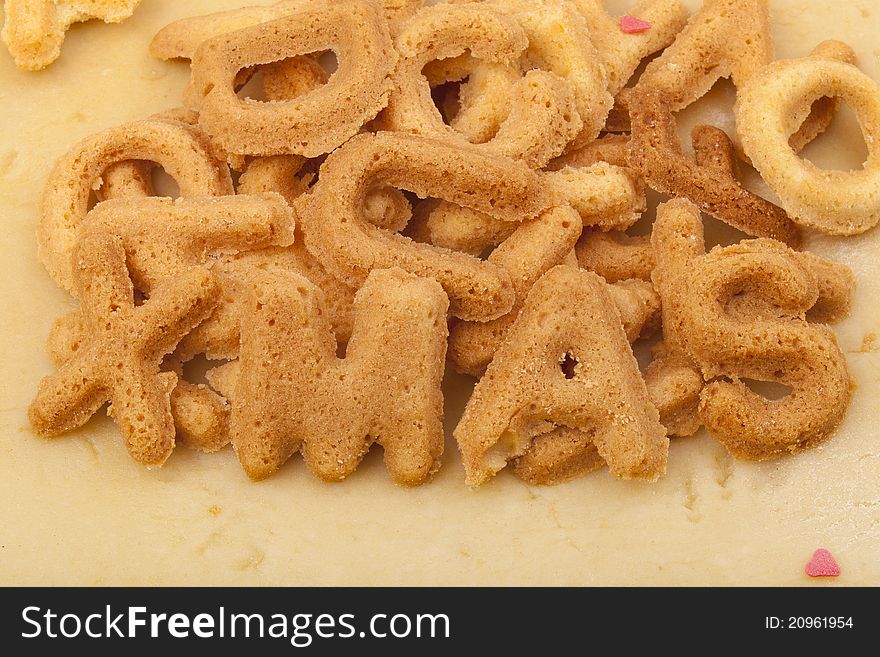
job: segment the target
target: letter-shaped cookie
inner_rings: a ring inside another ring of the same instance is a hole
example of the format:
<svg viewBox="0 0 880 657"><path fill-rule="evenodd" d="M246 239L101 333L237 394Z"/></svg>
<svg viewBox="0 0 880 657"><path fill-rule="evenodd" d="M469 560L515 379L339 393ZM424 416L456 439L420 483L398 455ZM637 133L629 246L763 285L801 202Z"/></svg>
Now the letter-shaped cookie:
<svg viewBox="0 0 880 657"><path fill-rule="evenodd" d="M526 453L512 460L515 473L522 479L534 485L556 485L587 474L603 467L605 463L593 441L593 434L562 426L535 437ZM697 413L700 392L703 387L702 375L691 363L669 357L665 354L661 344L658 355L645 372L644 379L649 398L658 410L661 424L665 427L668 436L690 436L702 426ZM608 290L612 292L619 288L609 285Z"/></svg>
<svg viewBox="0 0 880 657"><path fill-rule="evenodd" d="M441 389L446 347L447 298L438 283L396 269L373 271L357 295L355 327L344 360L336 357L336 343L325 315L321 311L320 293L307 279L292 273L270 271L256 284L249 299L250 307L242 322L242 346L231 421L232 443L247 474L256 480L269 476L299 449L313 472L324 480L340 480L351 474L374 442L383 445L387 469L397 484L413 485L422 483L439 467L443 446L443 401Z"/></svg>
<svg viewBox="0 0 880 657"><path fill-rule="evenodd" d="M397 58L381 7L371 0L350 0L287 16L212 38L200 45L192 59L192 94L188 100L199 112L199 123L222 147L231 152L252 155L301 154L307 157L315 157L333 150L355 134L386 105L391 84L389 77ZM236 76L242 69L324 50L335 50L340 66L326 85L293 100L267 103L238 99L234 86Z"/></svg>
<svg viewBox="0 0 880 657"><path fill-rule="evenodd" d="M643 59L663 49L671 43L686 24L688 14L679 0L644 0L626 13L631 16L639 18L651 24L650 29L638 34L626 34L620 29L618 20L614 19L605 11L601 0L573 0L589 26L592 40L604 62L607 73L610 93L615 96L627 83Z"/></svg>
<svg viewBox="0 0 880 657"><path fill-rule="evenodd" d="M219 250L236 251L288 245L293 241L293 213L281 195L271 193L260 195L244 195L213 197L183 197L176 200L152 197L113 199L99 204L87 215L82 232L104 231L119 235L123 241L133 282L138 291L150 295L153 289L191 267L208 264L213 254ZM201 352L214 359L234 357L238 352L239 303L229 281L221 274L219 283L224 290L224 299L210 319L184 338L180 355L187 359Z"/></svg>
<svg viewBox="0 0 880 657"><path fill-rule="evenodd" d="M621 324L621 319L603 281L595 274L563 265L550 270L532 287L523 308L482 379L478 383L454 435L462 453L468 486L479 486L505 466L509 459L524 455L536 437L564 427L590 433L598 451L616 477L656 480L665 470L669 439L649 398Z"/></svg>
<svg viewBox="0 0 880 657"><path fill-rule="evenodd" d="M352 287L358 287L372 269L396 267L438 280L449 295L451 314L469 320L489 320L509 312L515 302L510 276L501 268L468 255L414 242L408 238L379 229L364 216L364 201L369 191L377 187L396 187L408 190L423 198L433 196L477 210L503 220L517 222L537 216L556 201L538 176L524 165L504 157L489 155L469 147L459 148L421 137L379 132L373 135L360 135L327 158L321 169L319 182L299 208L307 249L332 273Z"/></svg>
<svg viewBox="0 0 880 657"><path fill-rule="evenodd" d="M176 430L176 441L198 451L211 452L217 451L229 444L229 407L225 399L219 395L207 385L191 383L183 378L183 367L179 359L173 354L165 358L161 370L175 373L178 378L170 396L170 407ZM47 353L58 368L76 357L82 345L86 343L90 328L88 322L81 311L73 311L55 321L47 341Z"/></svg>
<svg viewBox="0 0 880 657"><path fill-rule="evenodd" d="M42 381L29 410L30 423L38 435L51 437L82 426L105 402L111 402L109 413L120 427L129 451L136 460L147 465L161 465L168 458L175 445L175 428L170 407L170 397L178 379L173 372L159 372L161 359L173 350L182 337L210 314L220 291L206 269L191 269L156 289L144 304L136 306L121 238L105 233L83 236L75 251L73 275L77 291L89 329L84 344L79 345L76 356Z"/></svg>
<svg viewBox="0 0 880 657"><path fill-rule="evenodd" d="M522 160L537 169L561 153L582 127L571 86L567 81L552 73L534 70L519 78L516 60L529 44L526 35L514 19L485 6L444 4L424 8L405 23L394 42L402 57L394 76L394 87L382 120L384 126L391 130L410 133L462 145L469 144L467 137L445 123L431 96L431 88L423 71L430 62L459 56L467 50L481 63L512 67L517 74L511 90L509 114L498 126L497 133L483 143L475 144L477 148ZM483 89L484 93L492 95L492 89Z"/></svg>
<svg viewBox="0 0 880 657"><path fill-rule="evenodd" d="M74 291L71 254L87 211L90 192L110 165L129 160L145 160L158 163L178 182L182 196L214 196L234 193L228 168L213 156L210 146L186 125L170 121L145 120L112 128L84 140L59 159L51 172L42 197L38 230L38 254L52 277L65 290Z"/></svg>
<svg viewBox="0 0 880 657"><path fill-rule="evenodd" d="M631 167L640 174L653 189L677 197L685 197L708 213L751 236L771 237L797 247L801 238L799 229L783 209L743 188L737 180L737 165L734 147L726 133L716 127L701 125L696 127L691 135L696 159L686 156L680 146L675 119L668 101L658 92L648 91L634 96L630 111L632 130L628 161Z"/></svg>
<svg viewBox="0 0 880 657"><path fill-rule="evenodd" d="M718 79L730 76L738 88L754 73L773 59L773 47L769 24L767 0L706 0L702 9L689 19L685 28L659 57L649 63L633 90L636 94L648 90L660 91L667 95L672 112L683 109L708 92Z"/></svg>
<svg viewBox="0 0 880 657"><path fill-rule="evenodd" d="M336 0L282 0L272 5L245 7L177 20L162 28L154 37L150 44L150 53L155 57L165 60L178 58L191 59L200 44L209 39L220 35L265 23L286 16L330 5ZM389 20L395 22L410 16L421 6L422 0L382 0L381 4Z"/></svg>
<svg viewBox="0 0 880 657"><path fill-rule="evenodd" d="M769 239L749 240L704 254L702 225L698 208L684 201L673 201L660 208L652 236L657 258L653 281L662 298L664 337L675 353L684 353L698 363L708 383L701 393L699 415L707 429L737 458L763 460L811 447L828 438L844 416L850 399L850 380L845 359L830 328L806 322L805 316L820 297L820 284L803 258L780 243ZM783 399L769 400L748 388L742 379L778 383L792 389Z"/></svg>
<svg viewBox="0 0 880 657"><path fill-rule="evenodd" d="M745 151L770 188L779 196L782 205L798 224L834 235L853 235L865 232L880 222L880 85L852 64L815 54L806 58L774 62L760 71L742 87L735 108L737 131ZM867 144L868 156L863 168L857 171L827 171L798 156L790 141L815 101L828 96L838 97L850 104L856 113Z"/></svg>

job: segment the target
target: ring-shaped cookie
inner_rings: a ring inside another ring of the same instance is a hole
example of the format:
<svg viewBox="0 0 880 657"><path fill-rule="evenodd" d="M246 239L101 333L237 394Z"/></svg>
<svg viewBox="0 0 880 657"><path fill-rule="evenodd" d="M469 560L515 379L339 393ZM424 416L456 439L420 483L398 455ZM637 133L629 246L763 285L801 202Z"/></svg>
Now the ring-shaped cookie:
<svg viewBox="0 0 880 657"><path fill-rule="evenodd" d="M797 223L829 234L852 235L864 232L880 222L880 85L851 64L817 57L809 57L801 59L777 61L761 70L740 89L735 109L737 128L745 152L770 187L780 197L782 205ZM861 171L826 171L797 156L788 141L809 113L813 101L826 96L843 98L856 113L867 144L868 158Z"/></svg>

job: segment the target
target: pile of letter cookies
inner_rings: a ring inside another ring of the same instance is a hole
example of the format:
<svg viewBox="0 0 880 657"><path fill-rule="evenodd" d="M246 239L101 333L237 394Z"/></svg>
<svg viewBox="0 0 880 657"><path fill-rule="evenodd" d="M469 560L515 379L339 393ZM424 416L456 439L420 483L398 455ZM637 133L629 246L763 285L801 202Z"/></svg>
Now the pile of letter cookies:
<svg viewBox="0 0 880 657"><path fill-rule="evenodd" d="M454 433L470 484L477 487L507 465L528 482L554 484L607 466L615 477L655 480L665 472L670 437L692 435L702 426L738 459L766 460L815 446L831 435L847 411L852 387L847 364L829 325L848 315L855 281L848 268L799 249L803 230L857 236L880 221L880 87L858 69L847 44L826 41L801 60L774 61L765 0L710 0L690 18L676 0L645 0L627 18L611 18L596 0L495 0L422 6L421 0L286 0L277 4L179 20L155 35L150 51L160 59L191 58L192 80L182 97L184 107L93 135L62 157L49 177L40 211L39 254L54 280L78 299L81 309L57 321L47 345L59 369L42 381L29 413L36 433L50 437L79 427L107 403L133 459L160 466L179 442L205 452L232 446L250 478L267 478L299 451L317 477L337 481L352 473L373 443L380 443L390 475L397 484L422 484L439 468L444 444L442 380L447 359L457 371L481 378ZM831 122L839 98L858 114L870 154L862 171L823 171L797 154ZM737 87L736 138L706 124L692 131L692 151L678 143L675 115L728 75ZM748 236L737 244L705 250L702 211ZM646 186L672 199L660 206L650 237L626 234L646 209ZM741 160L754 166L781 202L776 206L738 183ZM180 185L180 199L156 197L150 174L160 166ZM641 373L630 343L659 335L651 365ZM204 382L187 381L185 364L196 357L215 361ZM760 396L750 381L780 383L791 391L779 400ZM264 98L244 97L241 88L261 81ZM338 69L328 74L326 52L335 52ZM662 52L632 81L643 60Z"/></svg>

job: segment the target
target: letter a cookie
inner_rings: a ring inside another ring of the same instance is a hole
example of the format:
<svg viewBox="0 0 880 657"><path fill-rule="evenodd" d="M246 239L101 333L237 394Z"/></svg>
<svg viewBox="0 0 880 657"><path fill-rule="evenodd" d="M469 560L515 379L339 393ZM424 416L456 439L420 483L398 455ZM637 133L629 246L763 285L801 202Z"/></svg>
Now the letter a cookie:
<svg viewBox="0 0 880 657"><path fill-rule="evenodd" d="M592 441L615 477L656 480L665 470L669 441L640 375L618 313L602 279L592 273L561 265L547 272L533 287L521 312L470 399L454 435L463 456L467 483L474 487L481 485L513 459L527 453L536 438L566 427L592 434Z"/></svg>

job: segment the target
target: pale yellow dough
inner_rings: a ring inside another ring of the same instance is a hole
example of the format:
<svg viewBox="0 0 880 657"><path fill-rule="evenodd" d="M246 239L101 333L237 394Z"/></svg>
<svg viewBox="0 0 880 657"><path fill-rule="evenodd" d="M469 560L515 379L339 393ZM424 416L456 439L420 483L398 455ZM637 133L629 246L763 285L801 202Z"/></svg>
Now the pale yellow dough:
<svg viewBox="0 0 880 657"><path fill-rule="evenodd" d="M815 238L808 246L853 268L859 279L854 316L837 328L858 387L845 423L827 445L792 458L761 464L734 462L708 435L672 440L667 477L654 484L617 481L603 471L555 488L529 487L506 471L475 493L467 488L457 450L450 441L436 480L418 489L396 488L388 476L376 451L348 481L331 485L315 480L300 459L293 459L273 479L250 483L230 450L208 456L180 447L160 470L146 470L128 457L117 430L107 418L97 418L75 434L48 441L34 437L24 413L40 378L53 369L43 347L52 322L74 306L36 260L37 199L54 160L83 136L178 105L187 79L186 65L152 60L147 49L152 34L174 18L239 6L242 0L151 0L128 21L110 31L88 24L69 31L64 56L48 70L37 74L18 71L6 53L0 53L0 208L2 252L0 275L0 584L431 584L802 584L831 586L880 583L880 336L880 261L880 229L859 238ZM822 39L844 39L856 49L863 71L880 80L880 4L874 0L772 0L772 22L778 57L804 56ZM846 114L806 153L823 165L858 166L863 147L852 117ZM684 132L701 115L729 129L730 88L724 85L679 118ZM819 582L803 575L804 565L817 547L829 548L841 565L842 577ZM447 416L454 422L463 407L470 381L447 374ZM610 11L621 14L631 2L607 1ZM691 12L700 1L686 1Z"/></svg>

